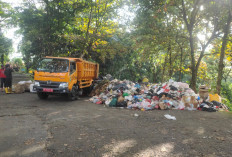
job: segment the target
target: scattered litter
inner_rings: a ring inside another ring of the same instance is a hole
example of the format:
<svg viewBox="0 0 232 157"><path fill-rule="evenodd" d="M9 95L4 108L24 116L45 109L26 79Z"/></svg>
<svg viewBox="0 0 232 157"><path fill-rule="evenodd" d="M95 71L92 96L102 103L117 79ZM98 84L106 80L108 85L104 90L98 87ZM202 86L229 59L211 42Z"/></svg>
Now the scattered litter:
<svg viewBox="0 0 232 157"><path fill-rule="evenodd" d="M140 116L136 113L133 115L136 117Z"/></svg>
<svg viewBox="0 0 232 157"><path fill-rule="evenodd" d="M216 139L223 141L225 141L225 138L223 137L216 137Z"/></svg>
<svg viewBox="0 0 232 157"><path fill-rule="evenodd" d="M176 120L176 117L174 116L168 115L170 114L165 114L164 116L168 119L172 120Z"/></svg>
<svg viewBox="0 0 232 157"><path fill-rule="evenodd" d="M30 145L34 143L35 139L34 138L30 138L32 139L29 139L25 141L24 142L25 145Z"/></svg>

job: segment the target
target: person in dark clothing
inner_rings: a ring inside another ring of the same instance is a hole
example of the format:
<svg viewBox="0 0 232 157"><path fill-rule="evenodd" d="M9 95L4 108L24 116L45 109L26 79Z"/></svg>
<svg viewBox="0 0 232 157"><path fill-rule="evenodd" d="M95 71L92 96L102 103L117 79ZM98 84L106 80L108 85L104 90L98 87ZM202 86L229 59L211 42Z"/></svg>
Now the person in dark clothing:
<svg viewBox="0 0 232 157"><path fill-rule="evenodd" d="M9 64L6 64L5 68L5 72L4 73L6 77L6 79L5 83L6 87L5 90L7 94L12 92L12 74L13 70L10 66Z"/></svg>
<svg viewBox="0 0 232 157"><path fill-rule="evenodd" d="M4 73L5 70L4 65L1 65L0 73L1 85L0 87L2 92L4 91L5 85L5 81L6 77Z"/></svg>

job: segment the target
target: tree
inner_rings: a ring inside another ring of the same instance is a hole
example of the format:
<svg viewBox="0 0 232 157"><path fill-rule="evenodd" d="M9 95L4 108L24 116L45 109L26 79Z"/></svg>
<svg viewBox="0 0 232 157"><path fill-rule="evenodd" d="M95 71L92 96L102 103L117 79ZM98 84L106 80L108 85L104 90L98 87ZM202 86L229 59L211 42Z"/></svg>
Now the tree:
<svg viewBox="0 0 232 157"><path fill-rule="evenodd" d="M7 56L12 49L12 41L4 36L2 28L6 26L9 21L12 14L12 12L11 8L7 3L3 2L0 0L0 49L1 63L4 64L4 60L5 56Z"/></svg>
<svg viewBox="0 0 232 157"><path fill-rule="evenodd" d="M162 66L162 77L161 81L163 81L174 76L176 77L176 69L179 69L179 80L180 80L182 73L186 69L190 68L191 72L191 79L190 86L196 93L196 84L199 78L197 74L201 73L198 68L202 65L201 62L205 54L206 49L212 42L214 40L219 37L224 15L220 7L222 7L221 3L217 1L207 0L178 0L172 1L168 0L164 1L156 1L158 0L146 1L138 0L136 23L135 27L140 45L144 47L143 54L156 55L163 59L161 60ZM204 34L205 40L198 39L199 34ZM180 67L182 68L175 68Z"/></svg>
<svg viewBox="0 0 232 157"><path fill-rule="evenodd" d="M218 70L217 85L216 90L219 95L221 91L221 85L222 77L223 73L224 65L225 52L228 41L228 38L230 33L232 18L232 14L231 7L232 4L229 0L228 2L228 6L227 21L224 27L223 33L224 33L222 40L222 44L221 48L220 59L218 66Z"/></svg>
<svg viewBox="0 0 232 157"><path fill-rule="evenodd" d="M83 1L63 0L53 1L43 0L44 6L41 8L37 8L34 3L28 3L23 8L19 8L18 13L18 23L20 28L20 32L23 36L21 48L24 57L25 65L31 58L35 61L44 56L48 55L57 56L82 57L86 59L90 59L95 60L99 58L103 61L108 57L109 58L117 54L116 49L112 48L112 43L113 33L116 34L116 30L118 30L118 25L113 20L114 12L114 8L117 8L120 4L120 0L114 0L110 1L104 0L99 0L91 1L93 0Z"/></svg>
<svg viewBox="0 0 232 157"><path fill-rule="evenodd" d="M0 0L0 31L2 27L6 26L6 24L12 22L11 20L12 14L13 16L13 11L9 4L4 2L1 1L3 0Z"/></svg>
<svg viewBox="0 0 232 157"><path fill-rule="evenodd" d="M4 64L4 60L5 56L7 56L9 53L10 52L12 51L12 43L11 39L6 38L0 30L0 51L1 59L1 63Z"/></svg>
<svg viewBox="0 0 232 157"><path fill-rule="evenodd" d="M186 34L181 27L184 24L178 16L178 9L173 6L173 2L161 1L145 1L139 0L135 7L139 9L136 10L136 17L134 21L134 28L136 28L133 33L136 43L134 48L143 56L141 61L144 62L148 61L152 70L146 74L153 73L153 80L156 82L162 82L173 77L180 79L184 71L183 67L187 68L183 63L188 60L187 50L188 50L186 39L182 37ZM179 73L179 75L176 74Z"/></svg>
<svg viewBox="0 0 232 157"><path fill-rule="evenodd" d="M201 63L202 58L204 57L205 51L209 44L219 35L218 33L219 29L218 25L219 21L218 20L218 16L219 8L217 7L215 2L210 1L195 0L197 1L187 1L181 0L181 5L180 7L177 5L181 12L181 15L185 23L189 36L188 36L190 48L191 64L191 69L192 75L190 87L196 92L196 86L198 70ZM202 42L198 39L197 41L197 34L203 30L201 29L206 30L206 34L211 33L211 35L207 37L205 42ZM198 58L196 62L196 54L197 50L196 47L200 44L201 47L200 54L197 58ZM208 27L210 22L212 24L211 29Z"/></svg>

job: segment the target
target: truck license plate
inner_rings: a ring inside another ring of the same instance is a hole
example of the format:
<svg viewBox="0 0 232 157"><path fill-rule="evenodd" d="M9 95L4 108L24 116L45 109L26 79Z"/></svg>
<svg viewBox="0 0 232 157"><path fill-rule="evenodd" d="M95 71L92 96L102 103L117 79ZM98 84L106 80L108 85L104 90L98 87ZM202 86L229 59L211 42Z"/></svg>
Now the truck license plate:
<svg viewBox="0 0 232 157"><path fill-rule="evenodd" d="M43 92L53 92L53 89L49 88L43 88Z"/></svg>

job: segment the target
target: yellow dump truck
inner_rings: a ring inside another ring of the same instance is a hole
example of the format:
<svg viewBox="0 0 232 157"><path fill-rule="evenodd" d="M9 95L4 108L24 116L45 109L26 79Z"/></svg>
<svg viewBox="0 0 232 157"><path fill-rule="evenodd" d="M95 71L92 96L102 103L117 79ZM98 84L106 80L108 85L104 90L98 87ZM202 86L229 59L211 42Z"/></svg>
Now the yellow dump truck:
<svg viewBox="0 0 232 157"><path fill-rule="evenodd" d="M53 57L47 56L40 61L37 70L35 70L34 75L35 84L34 85L34 90L37 91L37 94L40 99L46 99L50 95L68 95L69 99L74 100L78 99L78 97L83 91L83 89L90 89L92 86L94 80L98 78L99 68L99 64L83 60L84 59L78 58Z"/></svg>

